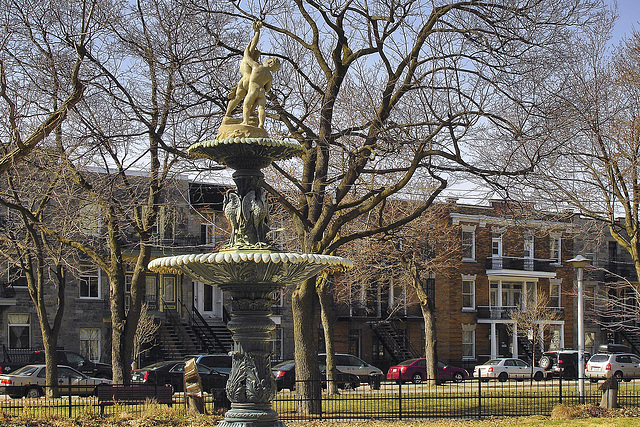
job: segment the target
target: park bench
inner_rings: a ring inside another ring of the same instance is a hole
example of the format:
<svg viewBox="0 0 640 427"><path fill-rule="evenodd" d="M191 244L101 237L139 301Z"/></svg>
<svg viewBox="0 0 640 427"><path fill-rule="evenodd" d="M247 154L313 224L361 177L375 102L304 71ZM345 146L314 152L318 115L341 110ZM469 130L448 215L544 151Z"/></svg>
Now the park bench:
<svg viewBox="0 0 640 427"><path fill-rule="evenodd" d="M172 398L173 390L171 386L167 385L162 386L138 385L121 386L107 385L99 385L96 390L99 405L101 409L101 415L104 415L104 407L109 405L120 404L143 404L148 401L153 401L162 404L167 404L172 407L173 402Z"/></svg>

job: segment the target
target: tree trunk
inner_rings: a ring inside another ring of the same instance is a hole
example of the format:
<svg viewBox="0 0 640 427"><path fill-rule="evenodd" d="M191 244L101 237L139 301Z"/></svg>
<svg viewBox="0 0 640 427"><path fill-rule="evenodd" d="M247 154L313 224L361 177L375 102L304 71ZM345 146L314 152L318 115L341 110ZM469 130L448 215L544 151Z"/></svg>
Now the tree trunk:
<svg viewBox="0 0 640 427"><path fill-rule="evenodd" d="M298 402L298 412L308 414L321 414L321 388L319 378L318 360L314 334L316 302L315 277L305 281L296 288L292 296L292 305L294 332L296 380L296 394Z"/></svg>
<svg viewBox="0 0 640 427"><path fill-rule="evenodd" d="M429 386L434 386L437 382L437 376L438 372L437 367L436 334L435 325L435 315L433 310L428 303L423 301L421 304L421 308L424 321L425 333L425 347L426 369L427 378Z"/></svg>
<svg viewBox="0 0 640 427"><path fill-rule="evenodd" d="M324 335L326 359L326 368L327 390L328 394L333 395L339 394L337 379L337 370L335 362L334 337L333 333L335 324L334 320L332 290L328 282L327 278L324 276L318 279L322 283L317 287L321 310L320 314Z"/></svg>
<svg viewBox="0 0 640 427"><path fill-rule="evenodd" d="M42 331L43 345L45 353L46 375L46 384L47 386L45 392L48 397L59 397L60 395L58 384L57 355L56 351L58 339L56 332L55 334L51 331L46 332L41 327Z"/></svg>

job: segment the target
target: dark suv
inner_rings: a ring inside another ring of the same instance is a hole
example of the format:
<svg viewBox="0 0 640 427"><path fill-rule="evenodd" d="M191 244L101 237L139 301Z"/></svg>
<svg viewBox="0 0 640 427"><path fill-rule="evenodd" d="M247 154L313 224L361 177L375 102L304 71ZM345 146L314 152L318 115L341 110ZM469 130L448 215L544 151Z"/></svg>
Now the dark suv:
<svg viewBox="0 0 640 427"><path fill-rule="evenodd" d="M232 357L228 354L204 354L200 355L188 355L183 359L188 360L194 358L196 359L196 363L204 365L217 371L225 374L230 375L232 368Z"/></svg>
<svg viewBox="0 0 640 427"><path fill-rule="evenodd" d="M544 352L538 363L539 367L545 370L547 378L554 376L566 379L578 379L578 350L563 350L561 351L552 351ZM584 355L586 367L586 362L590 357L589 353L585 352Z"/></svg>

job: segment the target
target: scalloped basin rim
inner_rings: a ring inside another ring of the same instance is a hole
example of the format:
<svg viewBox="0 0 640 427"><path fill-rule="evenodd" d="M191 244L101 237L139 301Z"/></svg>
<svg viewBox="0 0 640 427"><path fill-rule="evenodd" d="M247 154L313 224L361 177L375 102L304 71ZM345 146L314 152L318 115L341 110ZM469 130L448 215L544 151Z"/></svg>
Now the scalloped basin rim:
<svg viewBox="0 0 640 427"><path fill-rule="evenodd" d="M301 263L326 265L328 269L335 269L346 270L353 267L353 263L349 260L345 258L330 255L310 254L284 253L263 251L231 251L211 253L182 255L158 258L150 262L148 266L151 270L167 268L175 268L184 265L196 263L199 264L221 264L254 263L289 263L296 264Z"/></svg>

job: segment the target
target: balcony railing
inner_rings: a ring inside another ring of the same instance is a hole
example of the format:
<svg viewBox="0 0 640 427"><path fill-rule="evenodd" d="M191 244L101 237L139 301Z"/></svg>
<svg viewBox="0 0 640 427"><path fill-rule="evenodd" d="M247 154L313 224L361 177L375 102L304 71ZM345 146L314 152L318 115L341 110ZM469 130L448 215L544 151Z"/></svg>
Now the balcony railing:
<svg viewBox="0 0 640 427"><path fill-rule="evenodd" d="M556 260L545 259L523 258L501 256L503 257L490 257L486 258L485 268L488 270L514 270L527 271L550 272L554 272L557 267Z"/></svg>
<svg viewBox="0 0 640 427"><path fill-rule="evenodd" d="M476 306L477 316L478 319L510 319L510 312L518 308L515 306ZM561 316L563 315L564 311L563 307L545 307L549 310Z"/></svg>

